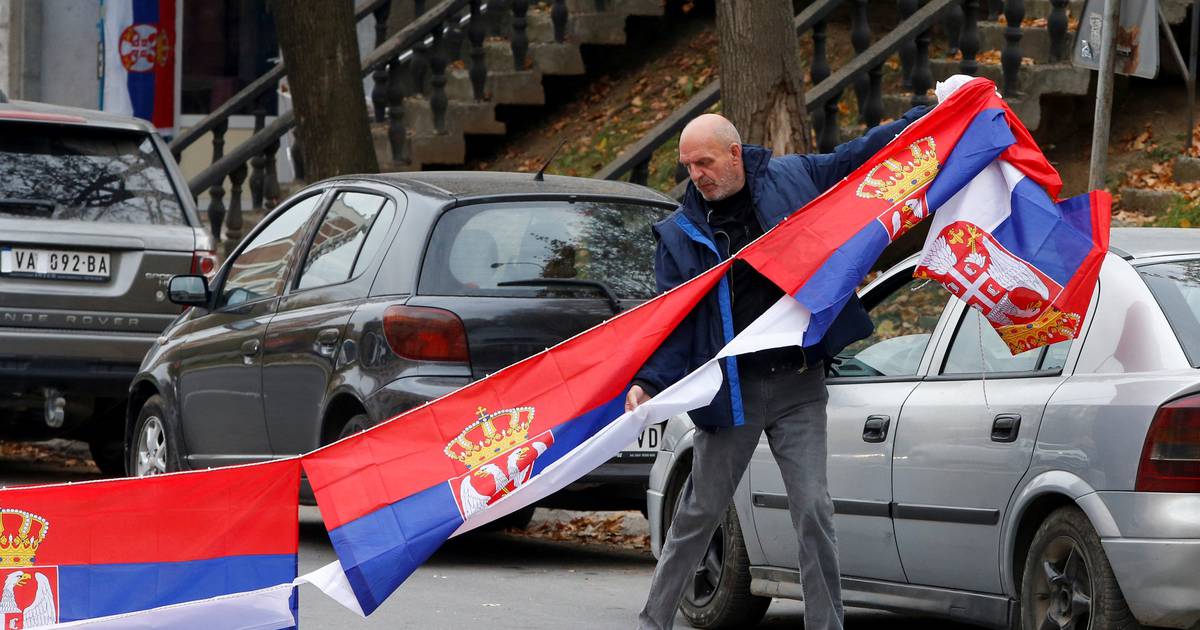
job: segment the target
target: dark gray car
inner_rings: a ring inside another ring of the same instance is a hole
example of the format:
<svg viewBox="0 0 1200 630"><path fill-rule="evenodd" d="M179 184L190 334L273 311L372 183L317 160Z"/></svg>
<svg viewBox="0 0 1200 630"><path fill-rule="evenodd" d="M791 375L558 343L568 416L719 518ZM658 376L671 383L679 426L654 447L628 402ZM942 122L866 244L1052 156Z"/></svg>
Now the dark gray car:
<svg viewBox="0 0 1200 630"><path fill-rule="evenodd" d="M264 220L226 262L210 284L197 276L173 279L171 299L195 306L177 320L148 354L132 388L128 418L129 471L135 475L261 461L306 452L443 395L568 338L655 294L651 225L676 207L672 199L632 184L550 176L541 181L528 174L446 172L366 176L325 181L296 194ZM660 429L655 425L630 450L554 500L561 505L640 508Z"/></svg>
<svg viewBox="0 0 1200 630"><path fill-rule="evenodd" d="M168 150L153 129L140 120L91 111L22 102L7 102L0 96L0 425L4 437L37 439L62 435L87 439L100 469L113 475L124 472L123 421L127 390L141 360L158 335L181 310L167 299L167 283L172 274L212 272L215 262L211 240L200 226L191 197Z"/></svg>

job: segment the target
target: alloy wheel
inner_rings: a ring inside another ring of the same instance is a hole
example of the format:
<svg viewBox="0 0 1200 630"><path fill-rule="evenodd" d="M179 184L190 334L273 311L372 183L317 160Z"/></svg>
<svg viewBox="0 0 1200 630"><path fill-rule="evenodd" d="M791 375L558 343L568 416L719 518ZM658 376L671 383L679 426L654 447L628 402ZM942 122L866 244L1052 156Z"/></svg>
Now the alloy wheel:
<svg viewBox="0 0 1200 630"><path fill-rule="evenodd" d="M1078 542L1068 536L1059 536L1050 542L1041 554L1041 570L1034 585L1034 619L1040 619L1038 630L1088 630L1092 616L1092 584L1090 568L1086 557Z"/></svg>
<svg viewBox="0 0 1200 630"><path fill-rule="evenodd" d="M715 532L693 575L688 596L689 602L696 606L702 607L711 601L717 591L724 570L725 532L725 526L721 523Z"/></svg>
<svg viewBox="0 0 1200 630"><path fill-rule="evenodd" d="M165 428L159 416L150 415L144 422L137 443L137 462L135 474L140 477L167 473L167 449Z"/></svg>

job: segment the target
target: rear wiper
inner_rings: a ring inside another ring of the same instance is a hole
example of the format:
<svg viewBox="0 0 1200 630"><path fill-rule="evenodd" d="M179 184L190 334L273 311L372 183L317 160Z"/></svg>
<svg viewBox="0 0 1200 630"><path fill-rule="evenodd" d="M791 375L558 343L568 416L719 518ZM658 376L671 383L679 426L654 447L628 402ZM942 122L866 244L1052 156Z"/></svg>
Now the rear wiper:
<svg viewBox="0 0 1200 630"><path fill-rule="evenodd" d="M40 215L49 216L53 214L56 204L54 201L35 199L28 199L12 198L10 199L0 198L0 212L23 215Z"/></svg>
<svg viewBox="0 0 1200 630"><path fill-rule="evenodd" d="M595 280L552 278L531 278L499 282L496 286L573 286L594 288L600 291L605 297L614 314L618 313L623 309L615 293L610 286L601 281Z"/></svg>

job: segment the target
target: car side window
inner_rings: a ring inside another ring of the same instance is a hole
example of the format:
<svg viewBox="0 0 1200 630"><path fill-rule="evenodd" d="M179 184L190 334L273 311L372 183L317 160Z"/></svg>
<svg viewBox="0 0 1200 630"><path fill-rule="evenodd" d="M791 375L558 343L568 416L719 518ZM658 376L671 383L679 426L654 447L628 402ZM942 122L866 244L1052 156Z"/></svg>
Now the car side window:
<svg viewBox="0 0 1200 630"><path fill-rule="evenodd" d="M351 278L360 252L387 199L377 195L355 192L341 192L332 202L318 227L302 266L297 288L305 289L341 283ZM377 248L381 241L375 238L371 245ZM372 252L361 251L368 257ZM384 225L380 232L387 231Z"/></svg>
<svg viewBox="0 0 1200 630"><path fill-rule="evenodd" d="M837 356L833 368L832 376L845 377L900 377L916 375L922 357L949 298L949 294L940 284L922 279L910 279L893 290L867 310L875 326L874 332L868 337L850 345Z"/></svg>
<svg viewBox="0 0 1200 630"><path fill-rule="evenodd" d="M232 262L215 307L221 308L279 295L282 291L287 274L288 264L299 243L303 239L308 222L320 204L322 194L316 194L299 201L278 216L253 238Z"/></svg>
<svg viewBox="0 0 1200 630"><path fill-rule="evenodd" d="M991 324L977 308L969 308L963 315L950 346L942 371L942 375L964 374L1030 372L1040 371L1055 372L1062 370L1070 345L1069 340L1054 344L1047 348L1038 348L1014 355Z"/></svg>

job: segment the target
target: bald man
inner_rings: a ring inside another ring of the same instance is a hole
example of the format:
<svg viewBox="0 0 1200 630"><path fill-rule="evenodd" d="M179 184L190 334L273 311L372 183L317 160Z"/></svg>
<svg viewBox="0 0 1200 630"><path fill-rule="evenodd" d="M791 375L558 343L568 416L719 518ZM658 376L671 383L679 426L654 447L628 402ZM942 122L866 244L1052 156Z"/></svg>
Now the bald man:
<svg viewBox="0 0 1200 630"><path fill-rule="evenodd" d="M675 510L638 626L645 630L671 629L678 606L707 627L746 627L759 621L770 599L749 597L749 574L729 569L710 577L721 582L709 588L683 588L696 574L707 550L720 523L727 537L739 527L731 498L763 432L781 470L788 497L788 505L798 541L806 630L841 629L843 618L832 502L826 487L826 363L849 343L867 337L874 329L862 305L852 296L818 345L767 350L721 360L725 381L711 404L689 414L696 427L691 474L679 494ZM845 177L927 110L916 107L894 122L874 128L863 137L839 146L831 153L774 157L763 147L742 143L735 126L719 115L705 114L691 121L680 135L679 160L688 170L690 182L681 207L653 228L658 241L655 264L658 289L664 292L692 278L729 257ZM640 370L626 398L626 408L631 410L716 355L717 351L785 294L749 265L736 260L726 278L704 298Z"/></svg>

